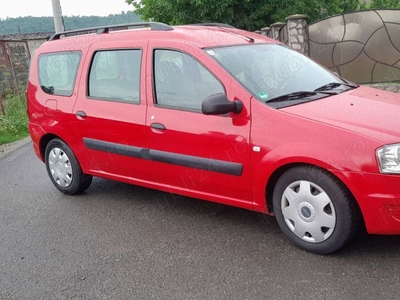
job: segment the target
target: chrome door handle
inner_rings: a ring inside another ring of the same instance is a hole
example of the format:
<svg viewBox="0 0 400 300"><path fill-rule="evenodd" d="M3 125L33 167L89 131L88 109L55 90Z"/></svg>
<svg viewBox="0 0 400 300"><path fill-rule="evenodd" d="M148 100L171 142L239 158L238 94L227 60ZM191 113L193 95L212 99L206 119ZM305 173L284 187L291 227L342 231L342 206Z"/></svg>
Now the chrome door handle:
<svg viewBox="0 0 400 300"><path fill-rule="evenodd" d="M153 123L149 126L153 129L159 130L161 131L165 131L166 129L166 128L163 124L159 123Z"/></svg>
<svg viewBox="0 0 400 300"><path fill-rule="evenodd" d="M87 114L83 111L78 111L76 112L76 116L78 119L82 119L81 120L86 118L87 116Z"/></svg>

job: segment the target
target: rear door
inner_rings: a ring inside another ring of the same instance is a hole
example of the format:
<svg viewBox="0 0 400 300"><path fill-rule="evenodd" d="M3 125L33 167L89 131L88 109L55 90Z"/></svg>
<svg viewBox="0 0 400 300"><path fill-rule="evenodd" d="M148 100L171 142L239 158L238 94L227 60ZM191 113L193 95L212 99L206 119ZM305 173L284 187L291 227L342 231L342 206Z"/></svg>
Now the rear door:
<svg viewBox="0 0 400 300"><path fill-rule="evenodd" d="M142 158L143 149L148 149L148 141L146 137L145 121L146 113L146 98L144 85L145 69L141 67L146 59L146 41L118 42L118 47L113 43L92 44L84 65L84 70L80 83L79 96L74 108L77 126L72 126L77 129L75 134L82 146L86 163L85 167L93 173L106 177L128 181L135 180L144 184L148 181L155 181L154 169L151 161Z"/></svg>
<svg viewBox="0 0 400 300"><path fill-rule="evenodd" d="M246 92L226 74L219 77L214 74L222 73L219 65L200 49L196 48L184 43L161 44L157 41L150 41L147 55L152 58L152 63L148 65L148 73L152 75L153 85L148 86L147 97L148 101L147 126L150 143L150 155L153 161L158 179L163 186L165 190L197 196L227 204L251 208L249 139L250 135L250 95ZM225 93L230 101L240 99L244 105L243 113L215 116L206 116L201 113L201 103L204 98L215 93Z"/></svg>

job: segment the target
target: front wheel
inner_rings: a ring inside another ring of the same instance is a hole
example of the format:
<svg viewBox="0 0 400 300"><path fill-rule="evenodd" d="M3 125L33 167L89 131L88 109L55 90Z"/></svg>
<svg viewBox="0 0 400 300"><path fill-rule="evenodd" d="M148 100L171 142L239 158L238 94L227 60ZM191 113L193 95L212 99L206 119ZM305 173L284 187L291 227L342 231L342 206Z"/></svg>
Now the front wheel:
<svg viewBox="0 0 400 300"><path fill-rule="evenodd" d="M51 180L57 189L66 194L71 195L82 193L84 191L89 187L92 181L92 176L84 174L80 165L72 151L65 142L59 139L53 139L48 144L45 151L45 161L48 174Z"/></svg>
<svg viewBox="0 0 400 300"><path fill-rule="evenodd" d="M311 167L296 167L288 170L279 178L275 187L273 195L273 206L276 219L281 229L290 241L295 245L310 252L322 254L327 254L337 251L349 242L358 229L360 221L360 215L358 207L355 201L350 193L339 180L329 173L318 168L309 166Z"/></svg>

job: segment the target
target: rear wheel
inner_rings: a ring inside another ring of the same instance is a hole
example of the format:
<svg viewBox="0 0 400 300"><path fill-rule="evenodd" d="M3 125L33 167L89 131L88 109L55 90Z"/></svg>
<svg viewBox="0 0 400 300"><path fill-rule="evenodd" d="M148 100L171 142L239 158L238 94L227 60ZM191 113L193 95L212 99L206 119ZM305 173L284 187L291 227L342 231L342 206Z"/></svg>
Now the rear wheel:
<svg viewBox="0 0 400 300"><path fill-rule="evenodd" d="M45 151L45 161L48 174L51 180L57 189L66 194L72 195L81 193L89 187L92 181L92 176L84 174L81 167L72 151L65 142L59 139L53 139L48 144Z"/></svg>
<svg viewBox="0 0 400 300"><path fill-rule="evenodd" d="M360 214L356 203L352 196L339 180L329 173L318 168L309 166L311 167L296 167L288 170L279 178L275 187L273 195L273 204L275 216L280 227L289 240L298 247L313 253L327 254L338 250L348 243L357 231L360 223Z"/></svg>

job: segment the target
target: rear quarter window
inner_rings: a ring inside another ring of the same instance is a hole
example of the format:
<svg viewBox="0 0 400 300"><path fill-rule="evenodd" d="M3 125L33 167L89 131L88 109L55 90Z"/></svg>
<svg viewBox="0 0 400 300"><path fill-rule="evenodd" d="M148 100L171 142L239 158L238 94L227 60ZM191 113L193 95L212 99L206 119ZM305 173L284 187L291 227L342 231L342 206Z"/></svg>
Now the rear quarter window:
<svg viewBox="0 0 400 300"><path fill-rule="evenodd" d="M65 96L71 96L73 93L77 72L81 57L81 52L63 52L44 54L40 54L38 62L38 70L41 89L47 94Z"/></svg>

